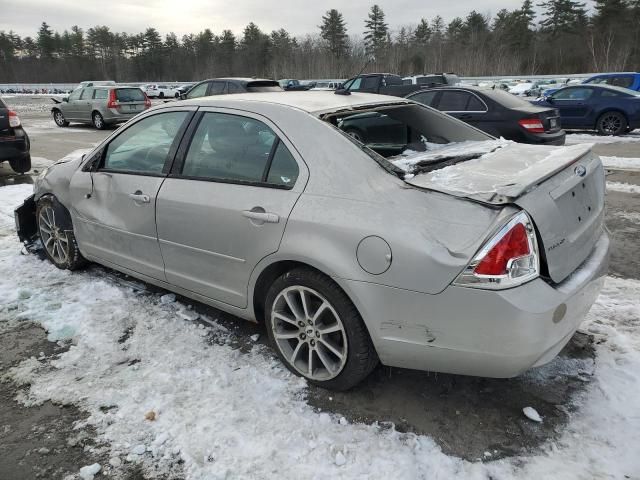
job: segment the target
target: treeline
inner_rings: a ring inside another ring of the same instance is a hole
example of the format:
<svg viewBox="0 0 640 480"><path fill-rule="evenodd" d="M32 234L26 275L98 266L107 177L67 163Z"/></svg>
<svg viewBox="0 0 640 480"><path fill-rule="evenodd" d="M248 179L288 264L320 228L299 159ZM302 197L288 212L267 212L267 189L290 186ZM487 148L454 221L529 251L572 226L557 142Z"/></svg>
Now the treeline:
<svg viewBox="0 0 640 480"><path fill-rule="evenodd" d="M375 57L367 70L409 74L450 71L468 76L503 75L564 74L601 71L640 70L640 0L595 0L594 10L589 14L584 3L572 0L549 0L537 5L541 12L538 17L530 0L526 0L518 10L500 10L493 18L472 10L465 18L455 18L447 23L441 16L421 19L418 24L391 29L381 8L377 5L372 6L360 29L353 27L349 31L341 13L333 8L320 19L318 32L297 38L283 29L266 33L252 22L248 24L240 36L227 29L217 35L209 29L180 37L173 33L162 36L154 27L137 34L112 32L108 26L97 26L84 30L76 25L62 32L53 31L44 21L34 37L21 37L13 32L0 31L0 83L76 82L87 79L112 79L118 81L182 81L221 76L251 76L275 78L345 78L360 70L367 58Z"/></svg>

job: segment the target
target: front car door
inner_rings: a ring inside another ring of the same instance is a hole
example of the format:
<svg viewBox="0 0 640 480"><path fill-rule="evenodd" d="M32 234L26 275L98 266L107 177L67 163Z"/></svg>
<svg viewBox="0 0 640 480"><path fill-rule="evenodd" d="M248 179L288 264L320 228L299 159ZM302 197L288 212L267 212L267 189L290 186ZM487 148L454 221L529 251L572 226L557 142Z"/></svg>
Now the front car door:
<svg viewBox="0 0 640 480"><path fill-rule="evenodd" d="M93 103L94 87L84 88L82 93L77 102L77 116L84 121L91 121L91 115L93 107Z"/></svg>
<svg viewBox="0 0 640 480"><path fill-rule="evenodd" d="M576 86L561 89L551 95L552 105L560 111L562 126L566 128L576 128L593 126L591 115L593 108L591 104L591 99L594 94L594 89L587 86Z"/></svg>
<svg viewBox="0 0 640 480"><path fill-rule="evenodd" d="M211 81L209 84L209 88L207 94L207 96L219 95L226 94L227 92L226 88L227 82L225 81Z"/></svg>
<svg viewBox="0 0 640 480"><path fill-rule="evenodd" d="M75 120L79 119L79 106L80 98L83 93L84 89L75 89L68 97L67 102L62 102L59 106L66 120Z"/></svg>
<svg viewBox="0 0 640 480"><path fill-rule="evenodd" d="M187 108L179 110L160 111L142 118L121 131L98 149L72 177L70 186L74 227L81 251L88 257L99 262L122 268L160 280L164 280L164 266L157 238L155 215L157 193L168 172L187 121L192 114ZM96 171L91 171L90 165L97 165Z"/></svg>
<svg viewBox="0 0 640 480"><path fill-rule="evenodd" d="M187 148L181 147L172 171L159 192L157 204L157 219L158 237L165 264L167 282L212 299L242 308L247 307L247 287L252 270L260 260L278 249L289 214L304 188L308 175L306 167L293 147L276 126L264 117L246 112L205 108L199 113L198 124Z"/></svg>

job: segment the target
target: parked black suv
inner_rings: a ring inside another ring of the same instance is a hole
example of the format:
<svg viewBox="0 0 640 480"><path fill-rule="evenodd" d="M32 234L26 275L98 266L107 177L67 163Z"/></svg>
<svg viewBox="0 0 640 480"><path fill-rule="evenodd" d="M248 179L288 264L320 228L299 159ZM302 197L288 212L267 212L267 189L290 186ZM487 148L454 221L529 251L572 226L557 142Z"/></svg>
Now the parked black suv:
<svg viewBox="0 0 640 480"><path fill-rule="evenodd" d="M4 102L0 98L0 162L8 161L12 169L18 173L25 173L31 169L30 145L29 137L22 127L20 120L16 112L8 108Z"/></svg>

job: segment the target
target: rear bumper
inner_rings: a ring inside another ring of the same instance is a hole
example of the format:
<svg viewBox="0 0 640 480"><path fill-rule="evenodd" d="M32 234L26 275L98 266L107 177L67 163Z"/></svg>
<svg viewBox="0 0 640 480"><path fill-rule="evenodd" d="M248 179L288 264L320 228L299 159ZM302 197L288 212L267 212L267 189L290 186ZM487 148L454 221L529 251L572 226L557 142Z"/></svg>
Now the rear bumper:
<svg viewBox="0 0 640 480"><path fill-rule="evenodd" d="M144 110L134 112L130 113L121 113L114 109L110 109L104 113L103 116L105 122L110 124L117 123L123 123L133 118L144 111Z"/></svg>
<svg viewBox="0 0 640 480"><path fill-rule="evenodd" d="M344 281L345 286L362 314L382 363L398 367L486 377L513 377L532 367L547 363L555 357L576 331L599 294L608 268L609 242L607 235L603 233L591 255L569 278L559 285L551 285L539 278L519 287L501 291L493 291L453 286L436 295L431 295L356 281Z"/></svg>
<svg viewBox="0 0 640 480"><path fill-rule="evenodd" d="M24 200L23 204L14 210L14 215L17 234L21 242L32 242L37 236L36 211L36 205L33 194Z"/></svg>
<svg viewBox="0 0 640 480"><path fill-rule="evenodd" d="M550 133L534 134L527 132L523 132L524 142L530 144L561 146L565 144L566 132L563 130L559 130L558 132Z"/></svg>
<svg viewBox="0 0 640 480"><path fill-rule="evenodd" d="M22 158L28 155L30 147L28 135L26 133L21 127L14 130L14 135L10 136L0 136L0 161Z"/></svg>

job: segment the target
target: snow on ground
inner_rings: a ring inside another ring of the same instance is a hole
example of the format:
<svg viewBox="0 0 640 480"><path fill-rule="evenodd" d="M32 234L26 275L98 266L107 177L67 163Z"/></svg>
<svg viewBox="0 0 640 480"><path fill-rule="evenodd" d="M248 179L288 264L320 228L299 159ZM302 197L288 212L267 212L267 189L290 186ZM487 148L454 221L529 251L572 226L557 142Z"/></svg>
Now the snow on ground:
<svg viewBox="0 0 640 480"><path fill-rule="evenodd" d="M85 423L93 426L115 466L121 461L138 463L149 475L183 472L187 479L250 478L262 479L317 478L541 479L620 478L637 475L640 470L637 448L640 437L640 281L608 278L601 296L582 328L596 337L597 354L594 378L578 402L579 406L559 440L526 455L482 463L469 462L445 455L431 438L365 424L350 424L333 415L316 412L304 402L306 382L288 373L269 350L258 345L245 354L229 345L232 336L212 318L208 328L184 319L186 306L156 294L140 293L105 276L98 267L81 272L62 271L32 255L22 255L10 220L12 209L31 193L31 186L17 185L0 188L0 322L34 321L44 326L51 341L71 342L69 350L54 359L27 359L9 372L13 380L31 385L19 400L27 405L51 399L55 402L76 404L90 414Z"/></svg>
<svg viewBox="0 0 640 480"><path fill-rule="evenodd" d="M609 168L630 169L640 169L640 158L615 157L607 156L600 156L604 166Z"/></svg>
<svg viewBox="0 0 640 480"><path fill-rule="evenodd" d="M566 145L571 145L581 143L597 143L602 144L628 142L640 142L640 132L635 131L625 135L617 136L609 136L586 133L572 133L568 132L566 136Z"/></svg>
<svg viewBox="0 0 640 480"><path fill-rule="evenodd" d="M640 194L640 186L633 184L626 183L620 182L611 182L607 181L606 186L607 190L625 193L636 194Z"/></svg>

